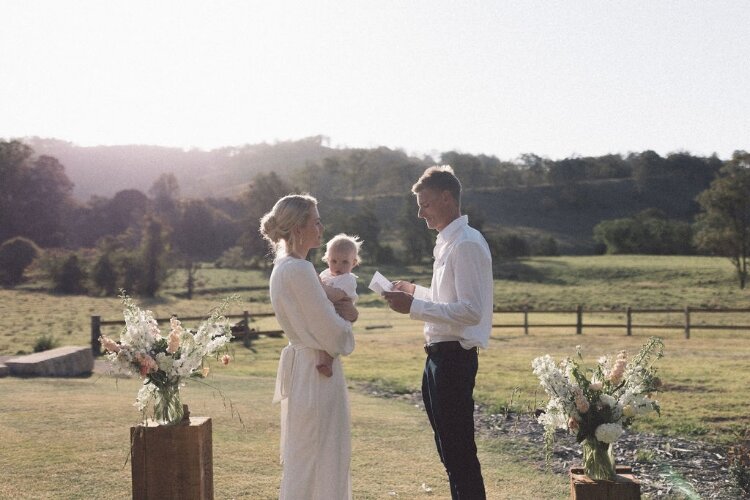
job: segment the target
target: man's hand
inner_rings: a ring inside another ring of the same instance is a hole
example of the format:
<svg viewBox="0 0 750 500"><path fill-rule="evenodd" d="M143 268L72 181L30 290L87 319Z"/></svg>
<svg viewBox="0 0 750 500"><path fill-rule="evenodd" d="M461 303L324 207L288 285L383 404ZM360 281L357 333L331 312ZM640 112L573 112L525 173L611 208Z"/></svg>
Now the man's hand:
<svg viewBox="0 0 750 500"><path fill-rule="evenodd" d="M400 290L398 291L384 292L383 295L392 310L404 314L408 314L410 311L413 299L412 294Z"/></svg>
<svg viewBox="0 0 750 500"><path fill-rule="evenodd" d="M416 285L410 282L404 281L394 281L392 283L394 291L402 291L412 295L415 293Z"/></svg>

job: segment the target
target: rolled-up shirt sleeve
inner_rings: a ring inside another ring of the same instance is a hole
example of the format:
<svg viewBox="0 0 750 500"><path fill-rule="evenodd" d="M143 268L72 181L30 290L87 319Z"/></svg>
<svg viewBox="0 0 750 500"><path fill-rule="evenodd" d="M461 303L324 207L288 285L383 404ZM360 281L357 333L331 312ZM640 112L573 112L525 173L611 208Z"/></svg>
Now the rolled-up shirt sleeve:
<svg viewBox="0 0 750 500"><path fill-rule="evenodd" d="M443 272L452 274L442 276L442 280L453 280L453 286L436 286L434 282L432 290L418 287L415 291L410 313L412 319L433 323L460 326L471 326L479 324L482 318L482 311L490 305L485 303L492 300L492 294L487 294L487 281L492 280L491 271L491 260L487 251L474 241L464 241L451 254ZM429 290L427 294L417 293L420 289Z"/></svg>

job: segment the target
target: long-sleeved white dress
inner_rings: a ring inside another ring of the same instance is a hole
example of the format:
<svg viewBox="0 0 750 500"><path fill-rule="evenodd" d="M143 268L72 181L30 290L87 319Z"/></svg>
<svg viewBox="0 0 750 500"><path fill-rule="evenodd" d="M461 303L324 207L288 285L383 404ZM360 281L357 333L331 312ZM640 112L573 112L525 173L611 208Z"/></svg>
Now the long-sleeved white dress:
<svg viewBox="0 0 750 500"><path fill-rule="evenodd" d="M339 355L349 355L355 347L351 323L337 315L332 304L327 298L312 264L306 260L285 256L276 262L270 278L270 296L277 320L291 343L282 350L278 370L274 400L281 403L281 458L283 470L279 499L284 500L317 499L342 500L351 499L350 461L351 457L350 419L347 390ZM328 378L316 370L318 348L334 356L333 376Z"/></svg>

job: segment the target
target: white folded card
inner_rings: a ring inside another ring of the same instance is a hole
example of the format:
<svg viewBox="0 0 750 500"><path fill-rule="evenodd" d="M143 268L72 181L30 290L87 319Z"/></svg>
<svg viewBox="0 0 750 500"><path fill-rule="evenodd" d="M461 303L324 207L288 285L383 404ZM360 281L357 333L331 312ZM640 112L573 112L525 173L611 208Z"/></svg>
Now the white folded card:
<svg viewBox="0 0 750 500"><path fill-rule="evenodd" d="M392 283L387 279L380 273L376 271L373 276L368 288L379 294L381 294L386 291L392 291L393 287Z"/></svg>

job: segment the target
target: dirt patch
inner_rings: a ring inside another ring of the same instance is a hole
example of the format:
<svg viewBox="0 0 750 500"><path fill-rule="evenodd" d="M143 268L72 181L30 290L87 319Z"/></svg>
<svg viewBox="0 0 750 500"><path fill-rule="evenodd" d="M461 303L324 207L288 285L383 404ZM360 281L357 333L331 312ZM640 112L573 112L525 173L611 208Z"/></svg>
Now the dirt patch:
<svg viewBox="0 0 750 500"><path fill-rule="evenodd" d="M680 499L736 499L741 497L733 490L727 467L727 450L723 447L704 442L640 433L627 432L615 443L615 456L619 464L632 466L634 475L640 480L642 496L649 498ZM551 461L546 463L544 455L544 430L533 414L523 413L493 414L485 407L478 405L475 409L475 420L476 432L485 438L502 440L505 445L510 446L539 469L551 469L554 473L568 476L570 467L582 465L582 449L572 436L561 431L557 434ZM420 392L400 394L369 384L354 384L356 390L373 396L404 400L424 411Z"/></svg>

